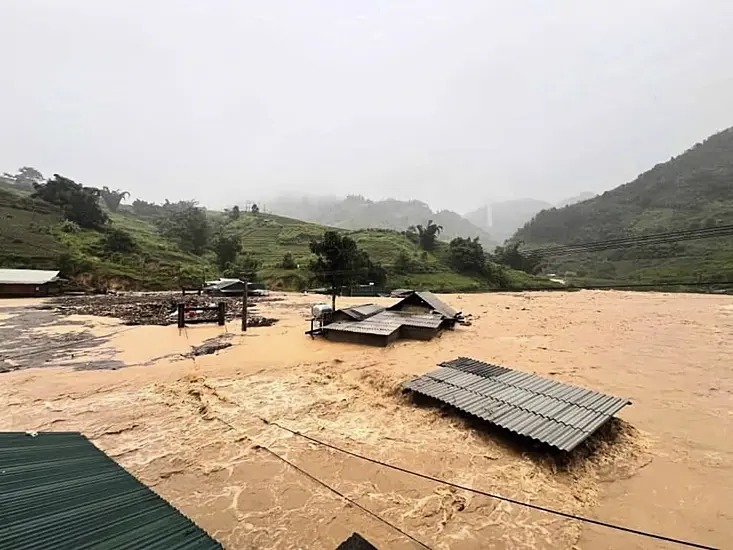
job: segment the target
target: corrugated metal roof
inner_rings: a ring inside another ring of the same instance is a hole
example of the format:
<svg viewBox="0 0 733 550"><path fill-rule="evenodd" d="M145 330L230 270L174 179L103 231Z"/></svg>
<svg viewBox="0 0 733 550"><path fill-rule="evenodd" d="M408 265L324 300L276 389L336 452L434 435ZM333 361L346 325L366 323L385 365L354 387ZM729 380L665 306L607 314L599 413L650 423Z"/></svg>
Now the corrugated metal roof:
<svg viewBox="0 0 733 550"><path fill-rule="evenodd" d="M436 329L440 328L443 319L441 316L432 314L411 314L389 311L382 311L361 321L337 321L329 324L323 327L323 331L336 331L380 335L387 336L398 330L403 326Z"/></svg>
<svg viewBox="0 0 733 550"><path fill-rule="evenodd" d="M0 546L5 550L25 549L44 550L88 548L166 550L198 550L219 549L223 547L150 489L142 484L79 433L41 433L34 438L24 433L0 433Z"/></svg>
<svg viewBox="0 0 733 550"><path fill-rule="evenodd" d="M344 308L339 311L347 315L358 322L383 312L385 307L370 303L354 307Z"/></svg>
<svg viewBox="0 0 733 550"><path fill-rule="evenodd" d="M427 291L415 291L408 294L387 309L392 311L401 309L405 303L409 304L417 298L427 306L441 314L447 319L458 319L460 316L460 312L458 312L441 300L431 292Z"/></svg>
<svg viewBox="0 0 733 550"><path fill-rule="evenodd" d="M360 322L352 321L339 321L331 323L323 327L324 332L334 331L335 332L347 332L385 336L389 336L400 328L401 324L387 321L381 322L368 319Z"/></svg>
<svg viewBox="0 0 733 550"><path fill-rule="evenodd" d="M59 275L59 271L16 269L0 269L0 284L33 284L37 285L55 281Z"/></svg>
<svg viewBox="0 0 733 550"><path fill-rule="evenodd" d="M403 313L396 311L385 311L373 317L369 320L385 320L389 319L400 323L400 325L405 326L424 328L432 328L436 329L440 327L443 322L443 318L441 316L428 313L429 314L415 314Z"/></svg>
<svg viewBox="0 0 733 550"><path fill-rule="evenodd" d="M459 409L519 434L533 438L566 451L572 450L625 406L631 404L628 400L519 371L466 358L459 358L452 361L441 363L441 368L404 384L405 388L445 402Z"/></svg>
<svg viewBox="0 0 733 550"><path fill-rule="evenodd" d="M432 308L448 318L455 318L460 313L441 300L431 292L427 291L417 291L416 295L429 304Z"/></svg>

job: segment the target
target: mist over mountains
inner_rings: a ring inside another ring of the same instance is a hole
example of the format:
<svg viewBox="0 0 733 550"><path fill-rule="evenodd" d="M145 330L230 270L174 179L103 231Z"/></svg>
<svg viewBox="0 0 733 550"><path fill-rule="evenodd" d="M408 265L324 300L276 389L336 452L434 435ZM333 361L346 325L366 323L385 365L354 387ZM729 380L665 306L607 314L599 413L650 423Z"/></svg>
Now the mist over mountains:
<svg viewBox="0 0 733 550"><path fill-rule="evenodd" d="M424 225L430 220L443 227L440 237L443 240L450 240L456 237L478 238L485 247L493 246L497 242L485 228L481 228L459 214L449 210L434 211L426 203L416 200L405 201L393 199L374 201L358 195L350 195L345 198L329 197L281 197L264 203L266 210L272 213L345 229L362 229L373 228L403 231L411 226Z"/></svg>
<svg viewBox="0 0 733 550"><path fill-rule="evenodd" d="M577 196L563 200L556 205L536 199L518 199L487 204L465 215L449 210L432 210L428 204L418 200L399 200L395 199L371 200L359 195L352 195L342 198L331 196L282 196L264 203L265 209L271 213L344 229L364 229L373 228L403 231L411 226L424 225L430 220L443 227L440 238L448 241L456 237L473 238L478 237L484 247L490 248L510 237L541 211L554 206L561 207L594 197L593 193L583 193Z"/></svg>

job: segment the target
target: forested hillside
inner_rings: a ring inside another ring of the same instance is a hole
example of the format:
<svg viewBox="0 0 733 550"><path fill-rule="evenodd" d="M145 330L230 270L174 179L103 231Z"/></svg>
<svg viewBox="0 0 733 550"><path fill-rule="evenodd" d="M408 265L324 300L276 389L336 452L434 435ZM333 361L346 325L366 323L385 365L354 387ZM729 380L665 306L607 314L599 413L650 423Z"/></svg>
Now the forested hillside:
<svg viewBox="0 0 733 550"><path fill-rule="evenodd" d="M733 223L733 127L712 136L682 154L656 166L631 182L589 200L569 206L544 210L517 232L514 238L523 241L529 247L588 242L665 232L714 227ZM581 271L593 276L643 278L672 278L682 276L705 278L709 276L733 278L733 243L730 238L637 247L598 254L547 259L547 269Z"/></svg>

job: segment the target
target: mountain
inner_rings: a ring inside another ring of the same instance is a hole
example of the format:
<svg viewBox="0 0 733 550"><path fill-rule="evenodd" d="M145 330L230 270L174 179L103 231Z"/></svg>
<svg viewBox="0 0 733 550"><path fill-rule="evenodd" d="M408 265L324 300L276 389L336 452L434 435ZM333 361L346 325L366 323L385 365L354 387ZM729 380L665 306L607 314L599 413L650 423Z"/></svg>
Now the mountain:
<svg viewBox="0 0 733 550"><path fill-rule="evenodd" d="M216 260L211 241L201 255L192 254L182 249L177 239L167 237L156 223L155 215L123 204L116 213L108 212L109 225L101 230L84 229L65 220L61 208L31 197L30 193L19 189L9 180L0 185L0 268L60 269L83 287L150 290L178 288L180 280L194 282L217 275ZM312 257L309 246L312 239L321 237L328 227L292 218L263 213L242 212L237 216L209 210L206 214L215 236L218 232L239 238L244 251L259 262L258 278L277 289L303 289L310 283L308 265ZM424 252L400 232L384 229L346 231L374 262L381 263L388 271L388 285L449 292L479 290L492 287L487 281L455 272L448 265L447 244L441 243L433 253ZM127 234L135 245L133 250L109 252L105 246L106 239L115 229ZM505 273L510 285L521 288L552 284L546 280L534 278L506 268ZM279 266L288 252L299 269L284 269ZM455 223L454 213L440 213L432 218ZM395 268L397 260L409 259L409 267ZM149 211L164 210L161 206L146 203Z"/></svg>
<svg viewBox="0 0 733 550"><path fill-rule="evenodd" d="M351 195L344 199L303 197L299 198L280 198L266 204L267 210L281 215L298 217L305 220L325 225L347 229L359 229L374 228L404 231L410 226L421 224L425 225L429 219L443 227L440 238L448 241L456 237L478 237L481 243L488 248L496 244L489 233L458 214L448 210L434 211L426 204L417 200L403 201L392 199L373 201L360 196Z"/></svg>
<svg viewBox="0 0 733 550"><path fill-rule="evenodd" d="M712 136L678 156L655 166L632 181L596 197L569 206L544 210L517 232L514 238L523 240L530 247L596 241L655 233L714 227L724 224L733 224L733 127ZM712 239L617 250L608 253L549 260L553 269L583 270L594 276L631 278L726 277L733 281L733 244L727 239Z"/></svg>

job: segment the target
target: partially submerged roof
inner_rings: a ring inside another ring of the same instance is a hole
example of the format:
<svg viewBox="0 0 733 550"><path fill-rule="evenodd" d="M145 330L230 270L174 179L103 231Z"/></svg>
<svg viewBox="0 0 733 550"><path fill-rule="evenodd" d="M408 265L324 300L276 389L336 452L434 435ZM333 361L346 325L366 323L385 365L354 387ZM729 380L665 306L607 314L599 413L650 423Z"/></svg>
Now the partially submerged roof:
<svg viewBox="0 0 733 550"><path fill-rule="evenodd" d="M411 314L393 311L383 311L359 321L337 321L324 326L323 331L333 331L388 336L404 326L439 330L444 320L440 315L429 314Z"/></svg>
<svg viewBox="0 0 733 550"><path fill-rule="evenodd" d="M335 550L377 550L377 548L359 534L354 532L350 537L339 545Z"/></svg>
<svg viewBox="0 0 733 550"><path fill-rule="evenodd" d="M210 290L222 290L226 288L230 287L234 285L243 285L244 283L239 279L231 279L224 278L216 280L207 282L205 289Z"/></svg>
<svg viewBox="0 0 733 550"><path fill-rule="evenodd" d="M440 400L461 410L514 432L548 444L565 451L570 451L586 439L626 405L631 404L628 400L519 371L466 358L460 358L440 364L439 369L405 383L403 388Z"/></svg>
<svg viewBox="0 0 733 550"><path fill-rule="evenodd" d="M431 292L427 291L414 291L409 294L388 308L390 310L399 309L407 304L419 302L444 316L446 319L455 319L459 317L460 313L441 300Z"/></svg>
<svg viewBox="0 0 733 550"><path fill-rule="evenodd" d="M23 549L94 548L119 549L144 548L148 550L198 550L221 549L221 545L173 507L127 472L79 433L67 432L43 433L34 436L16 433L0 433L0 545L5 550Z"/></svg>
<svg viewBox="0 0 733 550"><path fill-rule="evenodd" d="M59 277L59 270L41 270L19 269L0 269L0 284L25 284L38 285L57 281Z"/></svg>
<svg viewBox="0 0 733 550"><path fill-rule="evenodd" d="M366 304L347 308L343 308L338 311L346 315L356 321L362 321L375 315L385 311L385 307L370 303L371 304Z"/></svg>
<svg viewBox="0 0 733 550"><path fill-rule="evenodd" d="M388 336L400 329L401 323L390 321L382 321L372 318L361 322L347 321L339 321L331 323L323 327L324 332L345 332L374 335L383 336Z"/></svg>

